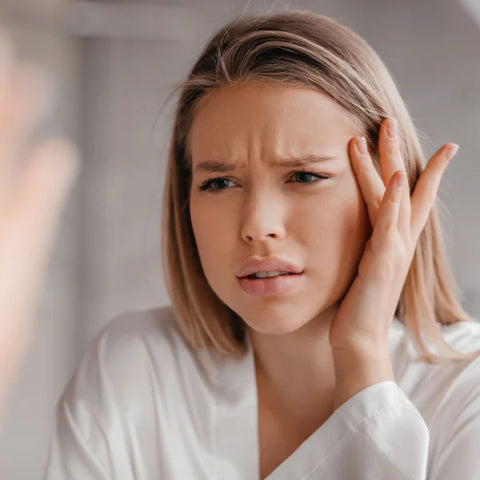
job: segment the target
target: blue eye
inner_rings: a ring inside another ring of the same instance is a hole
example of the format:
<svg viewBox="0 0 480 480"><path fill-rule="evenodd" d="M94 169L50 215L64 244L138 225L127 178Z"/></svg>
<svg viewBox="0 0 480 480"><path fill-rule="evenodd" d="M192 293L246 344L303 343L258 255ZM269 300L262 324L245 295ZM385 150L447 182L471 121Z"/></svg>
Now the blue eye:
<svg viewBox="0 0 480 480"><path fill-rule="evenodd" d="M199 188L201 191L210 190L210 191L217 190L224 190L224 188L211 188L211 185L217 185L220 183L224 184L229 181L229 179L225 177L217 177L207 180L201 184Z"/></svg>
<svg viewBox="0 0 480 480"><path fill-rule="evenodd" d="M302 181L296 183L314 183L320 180L320 179L324 179L328 178L328 177L316 174L312 172L302 170L294 173L292 176L298 175L298 177L296 178L314 177L316 178L312 181Z"/></svg>
<svg viewBox="0 0 480 480"><path fill-rule="evenodd" d="M203 182L199 187L199 191L219 191L227 189L218 185L223 185L223 186L231 180L226 177L214 177ZM301 179L310 178L314 179L310 181L305 181L301 180L293 183L311 184L319 182L321 180L325 180L329 178L329 177L312 172L304 170L293 172L292 178L296 176ZM220 188L211 188L215 185Z"/></svg>

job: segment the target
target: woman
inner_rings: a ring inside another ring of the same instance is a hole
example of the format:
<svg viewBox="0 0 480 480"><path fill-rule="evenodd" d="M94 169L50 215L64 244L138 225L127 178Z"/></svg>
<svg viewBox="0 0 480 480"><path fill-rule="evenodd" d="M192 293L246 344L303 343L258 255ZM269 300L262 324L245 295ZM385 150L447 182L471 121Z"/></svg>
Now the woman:
<svg viewBox="0 0 480 480"><path fill-rule="evenodd" d="M434 203L441 177L458 146L446 143L425 163L411 119L385 67L366 42L346 28L325 17L304 11L237 19L220 30L207 45L181 88L173 131L165 187L163 227L164 272L172 307L128 313L108 324L93 343L61 398L46 478L78 479L326 479L426 479L476 478L480 469L476 446L480 438L480 391L478 386L480 326L469 319L454 296Z"/></svg>

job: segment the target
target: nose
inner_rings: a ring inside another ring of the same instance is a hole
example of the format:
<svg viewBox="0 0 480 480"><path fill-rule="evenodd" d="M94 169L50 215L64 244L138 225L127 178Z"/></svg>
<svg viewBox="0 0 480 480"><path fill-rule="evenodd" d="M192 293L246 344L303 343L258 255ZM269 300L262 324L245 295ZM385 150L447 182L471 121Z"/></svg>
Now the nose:
<svg viewBox="0 0 480 480"><path fill-rule="evenodd" d="M281 239L285 237L284 216L284 210L279 200L273 198L267 194L251 195L244 205L244 211L241 232L242 239L248 243L264 241L268 239Z"/></svg>

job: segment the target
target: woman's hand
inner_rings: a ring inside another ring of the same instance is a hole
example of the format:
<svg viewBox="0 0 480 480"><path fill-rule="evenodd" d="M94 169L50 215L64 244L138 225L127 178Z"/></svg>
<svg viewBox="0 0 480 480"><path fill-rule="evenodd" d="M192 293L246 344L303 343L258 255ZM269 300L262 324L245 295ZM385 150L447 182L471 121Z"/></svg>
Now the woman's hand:
<svg viewBox="0 0 480 480"><path fill-rule="evenodd" d="M380 129L379 147L381 170L381 178L375 169L368 151L359 149L358 137L352 140L349 146L354 172L366 203L373 232L367 243L358 268L358 273L331 322L329 338L334 359L336 379L335 408L359 391L377 382L393 379L388 342L389 329L413 258L418 239L434 203L442 176L449 161L459 148L454 144L446 144L433 155L419 178L411 198L403 160L400 154L395 119L386 119Z"/></svg>
<svg viewBox="0 0 480 480"><path fill-rule="evenodd" d="M57 221L68 191L78 172L78 162L73 147L63 139L47 139L28 147L27 137L46 105L48 90L45 75L35 67L16 61L12 42L5 32L0 32L0 313L0 409L22 356L28 346L32 330L36 302L47 263L49 250L53 240Z"/></svg>

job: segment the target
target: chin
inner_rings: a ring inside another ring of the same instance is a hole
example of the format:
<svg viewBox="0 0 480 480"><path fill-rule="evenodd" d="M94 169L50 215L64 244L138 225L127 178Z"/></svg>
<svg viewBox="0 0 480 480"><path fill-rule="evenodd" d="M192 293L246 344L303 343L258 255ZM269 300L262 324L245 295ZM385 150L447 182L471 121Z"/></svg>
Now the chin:
<svg viewBox="0 0 480 480"><path fill-rule="evenodd" d="M275 313L275 308L269 308L262 311L258 307L252 310L246 309L237 309L236 312L251 329L259 333L269 335L283 335L292 333L305 328L309 330L311 335L315 332L325 332L324 327L329 324L338 307L338 303L334 303L327 305L322 305L319 309L318 305L305 305L303 311L296 306L290 309L285 306L280 306Z"/></svg>
<svg viewBox="0 0 480 480"><path fill-rule="evenodd" d="M258 309L254 312L236 312L251 329L259 333L270 335L283 335L292 333L309 323L312 317L299 314L298 311L294 314L288 313L285 308L283 312L275 314L270 311L260 312Z"/></svg>
<svg viewBox="0 0 480 480"><path fill-rule="evenodd" d="M284 335L292 333L302 326L280 325L277 324L273 325L253 325L249 324L250 328L258 333L269 335Z"/></svg>

